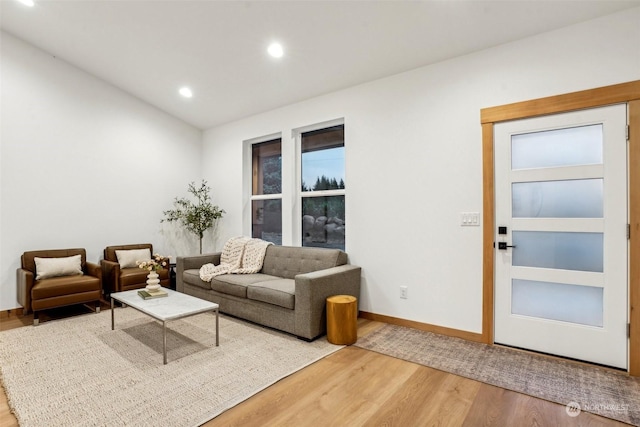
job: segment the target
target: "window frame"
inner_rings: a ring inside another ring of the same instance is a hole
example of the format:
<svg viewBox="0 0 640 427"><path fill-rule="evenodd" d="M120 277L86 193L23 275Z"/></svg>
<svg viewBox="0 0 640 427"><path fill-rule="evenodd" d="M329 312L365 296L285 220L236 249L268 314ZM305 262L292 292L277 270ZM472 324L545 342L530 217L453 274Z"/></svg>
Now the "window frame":
<svg viewBox="0 0 640 427"><path fill-rule="evenodd" d="M296 174L295 180L296 184L293 196L294 200L293 206L292 229L293 240L297 246L303 247L302 224L302 203L304 198L330 197L333 196L343 196L345 201L345 223L346 221L346 190L347 174L346 129L344 117L343 118L322 122L292 130L292 134L295 144L295 152ZM306 133L321 130L337 126L344 126L345 135L343 143L345 147L345 180L345 188L340 189L313 191L302 191L302 136ZM345 252L347 244L346 235L345 236Z"/></svg>
<svg viewBox="0 0 640 427"><path fill-rule="evenodd" d="M246 178L244 187L245 192L248 196L243 217L245 218L244 225L244 235L253 236L253 201L281 200L281 227L282 233L281 238L284 245L285 236L284 205L284 181L283 183L284 167L282 162L281 164L280 189L281 193L265 194L253 194L254 190L254 174L253 151L256 146L265 143L273 142L279 140L280 144L280 158L283 163L283 142L282 133L276 133L244 141L245 151L245 163L247 172L245 175Z"/></svg>

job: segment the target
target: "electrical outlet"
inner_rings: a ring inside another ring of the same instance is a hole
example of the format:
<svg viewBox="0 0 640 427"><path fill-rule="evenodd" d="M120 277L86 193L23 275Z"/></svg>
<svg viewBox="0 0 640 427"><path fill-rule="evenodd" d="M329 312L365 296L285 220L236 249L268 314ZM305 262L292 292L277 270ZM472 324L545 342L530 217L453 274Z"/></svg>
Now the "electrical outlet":
<svg viewBox="0 0 640 427"><path fill-rule="evenodd" d="M405 299L409 298L408 297L408 287L406 286L400 286L400 298Z"/></svg>

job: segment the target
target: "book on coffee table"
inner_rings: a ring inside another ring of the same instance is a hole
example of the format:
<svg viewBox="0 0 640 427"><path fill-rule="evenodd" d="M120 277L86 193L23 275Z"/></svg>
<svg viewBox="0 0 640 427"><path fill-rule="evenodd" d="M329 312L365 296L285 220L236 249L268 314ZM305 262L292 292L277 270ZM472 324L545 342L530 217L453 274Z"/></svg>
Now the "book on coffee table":
<svg viewBox="0 0 640 427"><path fill-rule="evenodd" d="M161 297L165 297L169 294L168 293L160 289L154 291L144 290L139 290L138 292L139 296L146 300L147 299L157 298Z"/></svg>

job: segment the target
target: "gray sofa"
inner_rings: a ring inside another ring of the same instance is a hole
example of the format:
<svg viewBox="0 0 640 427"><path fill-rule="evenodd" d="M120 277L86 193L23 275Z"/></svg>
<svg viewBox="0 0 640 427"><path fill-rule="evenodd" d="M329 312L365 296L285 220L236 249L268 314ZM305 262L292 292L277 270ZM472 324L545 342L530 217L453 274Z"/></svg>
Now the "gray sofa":
<svg viewBox="0 0 640 427"><path fill-rule="evenodd" d="M304 247L291 247L270 245L267 249L262 270L256 274L227 274L214 277L211 282L201 281L198 271L202 265L209 263L220 264L220 253L186 257L178 257L176 261L176 287L178 291L220 304L221 312L293 334L305 340L312 340L326 333L326 298L333 295L350 295L360 298L361 268L348 264L347 254L341 250Z"/></svg>

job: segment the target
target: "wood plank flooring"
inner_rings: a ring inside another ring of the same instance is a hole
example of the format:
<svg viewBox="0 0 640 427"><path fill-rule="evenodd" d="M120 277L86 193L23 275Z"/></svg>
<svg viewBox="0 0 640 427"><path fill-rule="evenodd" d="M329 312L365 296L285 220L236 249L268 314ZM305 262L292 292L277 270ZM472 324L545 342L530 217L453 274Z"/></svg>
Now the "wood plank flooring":
<svg viewBox="0 0 640 427"><path fill-rule="evenodd" d="M567 415L564 406L475 381L359 348L351 346L343 349L282 380L206 423L206 427L231 426L398 426L463 426L467 427L488 426L624 426L625 424L584 412L574 418ZM21 311L0 312L0 331L21 327L32 327L32 315L22 316ZM10 411L3 388L0 397L0 427L16 427L18 423ZM382 323L359 319L358 334L363 336L380 327ZM74 314L53 311L41 316L41 322ZM109 309L105 303L102 310Z"/></svg>

